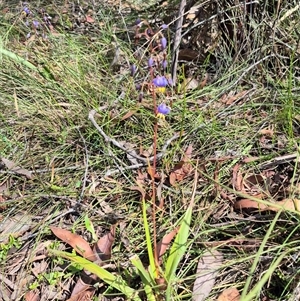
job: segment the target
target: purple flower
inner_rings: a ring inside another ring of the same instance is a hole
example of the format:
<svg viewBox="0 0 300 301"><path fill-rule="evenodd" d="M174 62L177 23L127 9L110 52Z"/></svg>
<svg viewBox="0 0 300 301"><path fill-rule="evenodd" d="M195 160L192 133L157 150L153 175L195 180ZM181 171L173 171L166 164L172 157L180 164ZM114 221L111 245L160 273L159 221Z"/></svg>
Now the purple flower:
<svg viewBox="0 0 300 301"><path fill-rule="evenodd" d="M26 36L26 37L28 40L31 36L31 32L29 32Z"/></svg>
<svg viewBox="0 0 300 301"><path fill-rule="evenodd" d="M130 75L133 77L135 74L137 70L137 68L135 64L132 64L130 68Z"/></svg>
<svg viewBox="0 0 300 301"><path fill-rule="evenodd" d="M37 28L39 27L39 22L35 20L32 21L34 27Z"/></svg>
<svg viewBox="0 0 300 301"><path fill-rule="evenodd" d="M162 50L166 49L167 45L167 40L164 36L163 39L162 37L160 43L161 41L161 48Z"/></svg>
<svg viewBox="0 0 300 301"><path fill-rule="evenodd" d="M148 61L148 66L149 68L153 67L154 63L154 61L151 56Z"/></svg>
<svg viewBox="0 0 300 301"><path fill-rule="evenodd" d="M168 25L166 24L162 24L161 26L162 30L168 29Z"/></svg>
<svg viewBox="0 0 300 301"><path fill-rule="evenodd" d="M165 104L166 103L160 103L162 104L158 105L157 110L157 114L155 115L159 118L165 119L165 115L169 114L171 110L172 109Z"/></svg>
<svg viewBox="0 0 300 301"><path fill-rule="evenodd" d="M28 15L30 14L30 12L29 8L25 6L23 9L23 12L27 13L25 14Z"/></svg>
<svg viewBox="0 0 300 301"><path fill-rule="evenodd" d="M139 18L135 21L135 25L140 25L141 21L141 19Z"/></svg>
<svg viewBox="0 0 300 301"><path fill-rule="evenodd" d="M157 87L166 87L168 84L168 79L167 81L166 77L162 76L157 76L157 77L153 79L152 83Z"/></svg>

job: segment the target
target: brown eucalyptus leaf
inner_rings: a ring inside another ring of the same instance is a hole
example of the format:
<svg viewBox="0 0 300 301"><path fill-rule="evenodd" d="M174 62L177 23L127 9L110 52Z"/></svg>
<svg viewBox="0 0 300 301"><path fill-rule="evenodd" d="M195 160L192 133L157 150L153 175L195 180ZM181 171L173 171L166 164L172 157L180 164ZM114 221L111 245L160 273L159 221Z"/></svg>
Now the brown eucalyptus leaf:
<svg viewBox="0 0 300 301"><path fill-rule="evenodd" d="M178 233L179 227L176 228L164 236L161 241L157 244L157 256L159 259L160 262L162 258L162 257L165 253L167 249L168 249L171 242L175 235Z"/></svg>
<svg viewBox="0 0 300 301"><path fill-rule="evenodd" d="M283 209L284 210L293 210L300 211L300 200L298 199L284 199L284 200L276 202L275 204L281 206L279 207L271 206L267 209L274 211L278 211Z"/></svg>
<svg viewBox="0 0 300 301"><path fill-rule="evenodd" d="M103 261L109 260L111 258L111 254L112 246L114 242L115 236L116 225L112 225L110 231L100 238L94 247L94 251L98 254L99 258Z"/></svg>
<svg viewBox="0 0 300 301"><path fill-rule="evenodd" d="M209 295L215 283L215 280L217 276L218 270L221 266L223 261L223 256L220 252L216 250L206 251L200 259L198 263L197 270L197 274L193 289L192 298L193 301L204 301Z"/></svg>
<svg viewBox="0 0 300 301"><path fill-rule="evenodd" d="M71 294L71 297L66 301L75 301L92 300L91 297L93 296L96 289L97 288L95 288L89 284L85 283L81 278L79 278L75 285Z"/></svg>
<svg viewBox="0 0 300 301"><path fill-rule="evenodd" d="M242 199L238 201L234 204L234 209L242 210L243 209L248 208L252 208L257 209L264 210L268 209L268 206L250 199Z"/></svg>
<svg viewBox="0 0 300 301"><path fill-rule="evenodd" d="M94 253L90 246L82 237L67 230L52 226L50 228L54 235L63 241L68 244L79 254L88 260L92 261L96 261L98 259L96 255Z"/></svg>
<svg viewBox="0 0 300 301"><path fill-rule="evenodd" d="M238 289L234 287L226 289L218 296L218 297L217 301L239 301L240 299L240 295Z"/></svg>
<svg viewBox="0 0 300 301"><path fill-rule="evenodd" d="M39 292L37 290L36 288L36 290L32 290L25 293L24 297L25 301L39 301L40 299Z"/></svg>

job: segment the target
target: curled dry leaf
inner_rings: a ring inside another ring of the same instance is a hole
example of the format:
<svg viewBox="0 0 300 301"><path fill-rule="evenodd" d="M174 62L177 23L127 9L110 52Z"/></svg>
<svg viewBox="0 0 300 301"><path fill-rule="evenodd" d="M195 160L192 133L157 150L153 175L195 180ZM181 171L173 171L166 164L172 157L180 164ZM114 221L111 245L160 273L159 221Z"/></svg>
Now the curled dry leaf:
<svg viewBox="0 0 300 301"><path fill-rule="evenodd" d="M172 231L165 235L162 239L157 245L157 256L159 259L159 260L161 264L162 257L165 253L169 246L171 242L174 237L178 232L179 228L177 227Z"/></svg>
<svg viewBox="0 0 300 301"><path fill-rule="evenodd" d="M86 283L80 278L79 278L72 291L71 296L67 301L74 301L91 300L92 296L93 296L96 289L96 288Z"/></svg>
<svg viewBox="0 0 300 301"><path fill-rule="evenodd" d="M112 225L110 231L100 238L94 247L94 251L98 254L99 258L103 261L109 260L111 258L111 254L112 246L114 242L115 236L116 225Z"/></svg>
<svg viewBox="0 0 300 301"><path fill-rule="evenodd" d="M240 164L236 164L233 168L232 180L232 184L234 188L238 191L243 191L243 177L240 170L241 165Z"/></svg>
<svg viewBox="0 0 300 301"><path fill-rule="evenodd" d="M184 156L181 161L177 164L175 166L171 172L169 177L169 181L172 186L175 186L177 182L180 182L190 174L193 168L189 161L191 159L192 151L193 150L192 145L189 145L185 152Z"/></svg>
<svg viewBox="0 0 300 301"><path fill-rule="evenodd" d="M236 288L232 287L234 288L229 288L224 290L219 296L217 300L218 301L238 301L240 300L240 296L239 292Z"/></svg>
<svg viewBox="0 0 300 301"><path fill-rule="evenodd" d="M76 234L70 232L70 231L56 227L52 226L50 228L54 235L63 241L68 244L79 254L88 260L92 261L96 261L98 259L96 255L94 253L89 244L83 238Z"/></svg>
<svg viewBox="0 0 300 301"><path fill-rule="evenodd" d="M223 255L219 251L213 250L211 251L206 251L200 259L198 263L197 270L197 274L193 289L192 298L193 301L204 301L208 296L214 285L218 270L221 266L223 261Z"/></svg>

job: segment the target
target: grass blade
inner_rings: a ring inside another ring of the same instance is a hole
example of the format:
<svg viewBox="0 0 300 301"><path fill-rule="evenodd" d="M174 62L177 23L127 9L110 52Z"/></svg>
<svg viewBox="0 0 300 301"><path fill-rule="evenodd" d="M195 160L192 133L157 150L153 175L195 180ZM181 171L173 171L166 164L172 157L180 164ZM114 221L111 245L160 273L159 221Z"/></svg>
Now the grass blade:
<svg viewBox="0 0 300 301"><path fill-rule="evenodd" d="M150 276L148 272L143 265L140 259L137 255L133 255L130 259L130 260L135 267L137 268L139 276L141 277L144 287L147 298L148 301L155 301L155 296L153 293L152 289L156 284Z"/></svg>
<svg viewBox="0 0 300 301"><path fill-rule="evenodd" d="M194 182L193 192L190 204L188 208L180 225L180 228L173 244L170 251L170 254L167 260L165 271L165 276L168 283L167 291L166 296L167 300L170 300L171 294L172 285L172 281L175 277L175 273L180 261L186 250L187 246L187 241L189 234L190 226L195 195L197 183L198 176L197 171L197 165L196 168Z"/></svg>
<svg viewBox="0 0 300 301"><path fill-rule="evenodd" d="M120 277L118 277L111 273L107 271L103 268L94 263L74 254L66 252L54 250L50 250L50 252L59 257L65 258L79 265L83 268L96 275L105 282L124 294L131 300L138 301L142 301L137 295L137 291L129 287L124 280Z"/></svg>
<svg viewBox="0 0 300 301"><path fill-rule="evenodd" d="M150 231L148 222L147 217L146 206L145 199L142 200L143 210L143 218L145 231L147 247L148 254L150 266L150 277L152 277L152 283L156 277L155 273L156 269L155 263L154 256L151 239Z"/></svg>

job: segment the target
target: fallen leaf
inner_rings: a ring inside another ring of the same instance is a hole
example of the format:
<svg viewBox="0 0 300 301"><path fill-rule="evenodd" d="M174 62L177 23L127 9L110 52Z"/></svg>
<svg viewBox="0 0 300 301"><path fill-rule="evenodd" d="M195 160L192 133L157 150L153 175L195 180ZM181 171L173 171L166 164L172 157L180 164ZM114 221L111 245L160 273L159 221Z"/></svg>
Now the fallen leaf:
<svg viewBox="0 0 300 301"><path fill-rule="evenodd" d="M226 94L222 96L220 100L221 102L227 104L225 105L230 105L236 101L236 100L245 96L248 91L247 90L243 91L242 91L235 94L234 93L233 91L229 92L227 96Z"/></svg>
<svg viewBox="0 0 300 301"><path fill-rule="evenodd" d="M110 259L111 258L111 254L112 246L114 242L115 236L116 225L112 225L110 231L100 238L96 244L94 246L94 252L96 252L101 260L102 261L106 261Z"/></svg>
<svg viewBox="0 0 300 301"><path fill-rule="evenodd" d="M39 292L36 290L33 290L26 292L24 296L25 301L39 301L40 299Z"/></svg>
<svg viewBox="0 0 300 301"><path fill-rule="evenodd" d="M16 174L23 175L27 177L28 179L32 179L33 177L32 172L26 169L24 169L16 165L16 163L10 160L3 158L1 160L3 164L4 164L7 169Z"/></svg>
<svg viewBox="0 0 300 301"><path fill-rule="evenodd" d="M86 22L89 23L94 23L95 21L91 16L87 15L86 16Z"/></svg>
<svg viewBox="0 0 300 301"><path fill-rule="evenodd" d="M262 135L264 135L269 137L273 137L274 135L274 130L266 128L267 129L263 129L258 132Z"/></svg>
<svg viewBox="0 0 300 301"><path fill-rule="evenodd" d="M237 163L233 168L232 180L232 184L234 188L238 191L243 191L243 178L242 174L240 170L241 165Z"/></svg>
<svg viewBox="0 0 300 301"><path fill-rule="evenodd" d="M238 301L240 300L240 296L239 292L236 288L232 287L234 288L229 288L224 290L219 296L217 300L218 301Z"/></svg>
<svg viewBox="0 0 300 301"><path fill-rule="evenodd" d="M190 174L193 168L191 164L189 162L191 158L193 148L192 145L189 145L186 150L184 155L181 161L175 165L169 176L169 181L172 186L175 186L177 182L180 182Z"/></svg>
<svg viewBox="0 0 300 301"><path fill-rule="evenodd" d="M147 169L148 174L150 175L151 179L154 179L155 175L155 172L153 166L148 166Z"/></svg>
<svg viewBox="0 0 300 301"><path fill-rule="evenodd" d="M164 255L170 244L175 235L178 233L179 228L176 228L170 232L163 237L161 241L157 244L157 258L158 256L160 263L162 259L163 254Z"/></svg>
<svg viewBox="0 0 300 301"><path fill-rule="evenodd" d="M4 220L6 221L2 221L0 231L1 235L0 236L0 243L4 245L8 242L11 236L16 238L21 236L35 226L36 224L33 220L33 216L32 216L28 214L24 213L22 214L18 214L12 217L9 217Z"/></svg>
<svg viewBox="0 0 300 301"><path fill-rule="evenodd" d="M86 284L80 279L79 279L76 284L72 292L71 297L66 301L88 301L93 300L93 297L95 293L96 290L97 289L92 286L88 284Z"/></svg>
<svg viewBox="0 0 300 301"><path fill-rule="evenodd" d="M267 209L274 211L278 211L282 209L285 210L293 210L300 211L300 199L284 199L284 200L276 202L275 204L281 206L279 207L271 206Z"/></svg>
<svg viewBox="0 0 300 301"><path fill-rule="evenodd" d="M92 300L92 296L93 296L96 289L97 288L95 288L89 284L85 283L81 278L79 278L75 285L71 294L71 298L70 298L66 301L87 301Z"/></svg>
<svg viewBox="0 0 300 301"><path fill-rule="evenodd" d="M135 111L130 111L126 113L121 119L121 121L123 121L129 118L137 112Z"/></svg>
<svg viewBox="0 0 300 301"><path fill-rule="evenodd" d="M50 228L54 235L63 241L68 244L79 254L85 258L91 261L95 261L98 259L96 255L94 253L90 246L82 237L67 230L52 226Z"/></svg>
<svg viewBox="0 0 300 301"><path fill-rule="evenodd" d="M264 210L268 209L268 206L253 200L249 199L242 199L238 201L234 204L234 209L241 210L246 208L248 209L252 208L257 209Z"/></svg>
<svg viewBox="0 0 300 301"><path fill-rule="evenodd" d="M250 185L255 185L264 183L264 177L262 175L258 174L253 174L251 175L245 179L245 181L248 185L252 184Z"/></svg>
<svg viewBox="0 0 300 301"><path fill-rule="evenodd" d="M202 301L206 299L209 295L214 285L217 276L218 270L221 266L223 261L223 254L216 250L206 251L200 259L198 263L197 270L197 274L193 289L192 298L193 301Z"/></svg>
<svg viewBox="0 0 300 301"><path fill-rule="evenodd" d="M207 84L208 78L209 78L208 73L205 73L205 75L202 81L200 82L199 87L201 89Z"/></svg>
<svg viewBox="0 0 300 301"><path fill-rule="evenodd" d="M285 199L281 201L274 202L274 206L268 206L264 204L260 203L254 200L248 199L243 199L238 201L234 204L234 208L239 210L247 208L253 208L261 210L269 210L277 212L277 211L282 210L292 210L300 211L300 199Z"/></svg>

